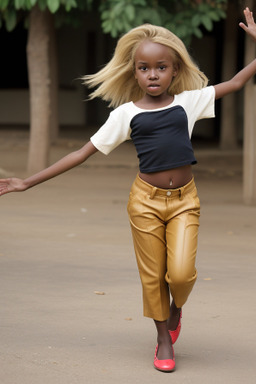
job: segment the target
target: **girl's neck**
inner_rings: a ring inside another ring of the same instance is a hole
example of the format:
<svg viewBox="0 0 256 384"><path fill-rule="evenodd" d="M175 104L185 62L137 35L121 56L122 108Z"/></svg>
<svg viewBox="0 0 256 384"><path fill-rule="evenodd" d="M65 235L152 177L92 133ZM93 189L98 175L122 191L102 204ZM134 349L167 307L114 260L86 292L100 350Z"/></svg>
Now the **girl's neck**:
<svg viewBox="0 0 256 384"><path fill-rule="evenodd" d="M146 95L141 99L139 100L134 103L137 107L144 109L156 109L165 107L169 105L173 102L174 98L175 97L168 95L163 96L165 97L154 97L147 95Z"/></svg>

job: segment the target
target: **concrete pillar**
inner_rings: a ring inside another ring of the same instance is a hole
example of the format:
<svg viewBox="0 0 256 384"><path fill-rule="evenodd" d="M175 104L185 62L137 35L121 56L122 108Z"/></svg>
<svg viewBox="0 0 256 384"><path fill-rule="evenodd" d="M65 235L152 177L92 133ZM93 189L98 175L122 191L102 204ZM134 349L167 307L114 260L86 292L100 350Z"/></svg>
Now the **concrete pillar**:
<svg viewBox="0 0 256 384"><path fill-rule="evenodd" d="M243 172L243 195L244 203L248 205L256 205L256 93L255 76L247 83L245 87L244 100L244 137ZM245 64L246 64L255 59L256 55L256 44L246 35L246 41Z"/></svg>

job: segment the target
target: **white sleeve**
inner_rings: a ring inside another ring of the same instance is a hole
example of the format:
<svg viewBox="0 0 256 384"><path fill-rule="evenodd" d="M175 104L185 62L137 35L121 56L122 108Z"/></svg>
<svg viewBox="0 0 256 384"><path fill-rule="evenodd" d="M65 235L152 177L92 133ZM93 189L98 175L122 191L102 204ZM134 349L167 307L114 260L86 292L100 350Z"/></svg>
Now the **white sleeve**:
<svg viewBox="0 0 256 384"><path fill-rule="evenodd" d="M104 124L90 139L93 145L101 152L106 155L110 153L116 147L126 140L130 139L130 135L131 131L130 126L130 120L125 112L122 108L118 108L111 112L107 120Z"/></svg>
<svg viewBox="0 0 256 384"><path fill-rule="evenodd" d="M202 119L211 118L215 117L215 88L211 85L200 90L186 91L184 93L184 98L185 100L184 107L186 111L188 119L188 124L189 134L191 138L193 129L195 122Z"/></svg>
<svg viewBox="0 0 256 384"><path fill-rule="evenodd" d="M196 121L202 119L215 117L215 89L212 85L208 87L204 88L199 91L197 91L195 95L195 99L193 103L194 107L194 111L196 114Z"/></svg>

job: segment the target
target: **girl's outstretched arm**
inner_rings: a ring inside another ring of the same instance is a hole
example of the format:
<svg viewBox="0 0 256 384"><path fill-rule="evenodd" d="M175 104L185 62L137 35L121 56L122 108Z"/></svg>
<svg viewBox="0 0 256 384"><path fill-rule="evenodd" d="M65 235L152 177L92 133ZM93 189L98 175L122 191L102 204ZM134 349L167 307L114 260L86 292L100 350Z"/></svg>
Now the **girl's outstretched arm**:
<svg viewBox="0 0 256 384"><path fill-rule="evenodd" d="M256 40L256 25L254 21L253 14L249 9L248 7L244 10L245 20L246 18L247 27L243 22L239 23L239 26L243 29L252 37L255 42Z"/></svg>
<svg viewBox="0 0 256 384"><path fill-rule="evenodd" d="M250 78L256 74L256 58L248 65L235 75L231 80L218 84L213 87L215 87L216 99L218 99L230 93L237 91L243 87ZM242 23L239 24L248 34L256 40L256 25L254 21L252 12L251 12L248 7L244 11L247 24L247 26Z"/></svg>
<svg viewBox="0 0 256 384"><path fill-rule="evenodd" d="M98 151L90 141L77 151L72 152L55 163L49 167L41 171L26 179L10 178L4 179L0 179L0 196L12 192L17 192L24 191L34 186L61 174L82 163L86 160L93 154Z"/></svg>

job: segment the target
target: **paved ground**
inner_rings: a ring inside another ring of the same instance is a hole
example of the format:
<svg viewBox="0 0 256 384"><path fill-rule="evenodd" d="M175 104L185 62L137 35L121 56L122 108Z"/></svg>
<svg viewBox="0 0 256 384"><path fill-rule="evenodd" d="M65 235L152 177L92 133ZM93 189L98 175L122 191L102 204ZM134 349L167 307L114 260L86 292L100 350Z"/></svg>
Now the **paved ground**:
<svg viewBox="0 0 256 384"><path fill-rule="evenodd" d="M137 170L137 163L133 148L128 142L106 157L97 154L84 165L25 193L4 196L0 200L0 231L1 235L0 256L0 384L89 384L168 383L175 382L180 384L201 383L211 384L242 383L251 384L255 382L256 336L255 326L256 306L255 302L256 246L256 208L242 205L242 160L241 151L223 153L213 149L195 151L200 163L194 169L202 205L202 210L198 257L199 278L184 311L181 337L175 346L177 370L170 374L161 373L153 369L153 356L156 342L153 321L142 317L141 288L134 256L126 211L126 205L129 189ZM0 174L24 175L27 149L27 138L24 132L0 132ZM81 144L77 140L63 139L53 148L51 160L53 161Z"/></svg>

